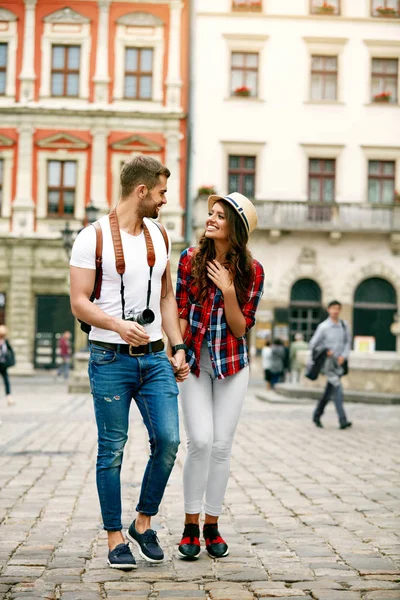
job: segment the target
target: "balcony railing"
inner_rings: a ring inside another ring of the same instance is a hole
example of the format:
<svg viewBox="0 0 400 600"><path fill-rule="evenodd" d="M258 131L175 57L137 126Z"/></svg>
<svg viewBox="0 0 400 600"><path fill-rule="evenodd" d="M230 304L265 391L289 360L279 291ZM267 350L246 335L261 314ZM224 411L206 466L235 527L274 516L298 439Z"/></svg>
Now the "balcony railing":
<svg viewBox="0 0 400 600"><path fill-rule="evenodd" d="M387 232L400 231L400 204L394 205L376 205L361 203L345 203L321 204L302 201L255 201L259 220L259 228L264 229L317 231L378 232Z"/></svg>

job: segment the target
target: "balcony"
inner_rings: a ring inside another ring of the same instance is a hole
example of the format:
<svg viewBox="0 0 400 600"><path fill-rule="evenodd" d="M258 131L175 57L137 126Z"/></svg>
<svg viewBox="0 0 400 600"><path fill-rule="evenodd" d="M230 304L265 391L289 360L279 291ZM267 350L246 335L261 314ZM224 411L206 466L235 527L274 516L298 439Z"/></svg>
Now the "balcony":
<svg viewBox="0 0 400 600"><path fill-rule="evenodd" d="M259 229L290 231L339 232L356 232L360 233L375 232L389 233L400 232L400 204L392 205L375 205L363 203L345 203L321 204L302 201L255 201L259 220Z"/></svg>

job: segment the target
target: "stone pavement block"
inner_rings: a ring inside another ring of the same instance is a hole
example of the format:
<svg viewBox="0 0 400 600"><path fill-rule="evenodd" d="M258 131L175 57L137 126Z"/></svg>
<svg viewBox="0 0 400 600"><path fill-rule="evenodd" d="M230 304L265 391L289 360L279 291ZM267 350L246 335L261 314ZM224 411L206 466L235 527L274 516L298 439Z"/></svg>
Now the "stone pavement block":
<svg viewBox="0 0 400 600"><path fill-rule="evenodd" d="M357 592L348 591L328 590L321 590L317 591L313 590L313 597L316 600L361 600L361 595Z"/></svg>
<svg viewBox="0 0 400 600"><path fill-rule="evenodd" d="M253 584L250 588L255 594L259 598L266 598L299 597L303 598L307 596L307 594L301 590L297 589L292 589L287 587L283 584L279 584L279 582L264 582L262 583Z"/></svg>
<svg viewBox="0 0 400 600"><path fill-rule="evenodd" d="M355 591L363 591L386 590L400 590L400 583L390 581L369 579L367 580L362 580L352 583L350 583L349 588Z"/></svg>
<svg viewBox="0 0 400 600"><path fill-rule="evenodd" d="M399 591L391 590L379 590L381 591L376 591L368 592L363 598L363 600L398 600L400 599L400 595Z"/></svg>
<svg viewBox="0 0 400 600"><path fill-rule="evenodd" d="M151 590L151 584L143 582L138 582L122 581L120 582L106 582L104 585L104 589L108 595L113 594L117 592L140 592L144 593L145 592L149 594Z"/></svg>
<svg viewBox="0 0 400 600"><path fill-rule="evenodd" d="M214 582L205 585L205 589L208 593L211 600L253 600L254 595L246 589L243 585L237 583L229 582Z"/></svg>

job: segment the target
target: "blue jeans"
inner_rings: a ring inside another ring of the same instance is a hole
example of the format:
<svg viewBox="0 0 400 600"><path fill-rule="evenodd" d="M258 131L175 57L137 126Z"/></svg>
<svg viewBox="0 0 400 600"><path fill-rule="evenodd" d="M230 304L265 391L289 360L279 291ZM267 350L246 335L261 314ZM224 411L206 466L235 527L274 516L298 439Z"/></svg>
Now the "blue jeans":
<svg viewBox="0 0 400 600"><path fill-rule="evenodd" d="M341 425L347 422L347 417L344 408L343 404L344 400L343 389L341 382L338 386L334 387L331 383L327 382L324 393L321 399L320 399L314 412L314 418L319 419L321 418L328 403L332 396L334 402L339 421Z"/></svg>
<svg viewBox="0 0 400 600"><path fill-rule="evenodd" d="M96 473L97 486L104 527L108 531L118 531L122 529L121 514L121 495L120 476L124 447L128 438L129 413L132 397L136 401L149 435L150 455L143 479L137 511L150 516L156 515L174 464L179 443L178 390L172 368L164 351L136 357L110 350L92 343L90 347L89 375L93 397L98 433L98 451Z"/></svg>

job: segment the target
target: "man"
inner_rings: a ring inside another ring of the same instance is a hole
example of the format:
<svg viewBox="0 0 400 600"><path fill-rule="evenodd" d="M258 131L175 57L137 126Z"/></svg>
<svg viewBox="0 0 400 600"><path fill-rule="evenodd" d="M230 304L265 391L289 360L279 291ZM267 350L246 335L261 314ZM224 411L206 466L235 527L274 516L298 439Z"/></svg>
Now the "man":
<svg viewBox="0 0 400 600"><path fill-rule="evenodd" d="M291 376L291 383L295 383L295 384L300 382L300 374L303 369L303 365L299 361L297 357L298 352L303 351L308 349L308 344L304 340L303 334L299 332L295 334L295 340L291 343L289 353L289 360Z"/></svg>
<svg viewBox="0 0 400 600"><path fill-rule="evenodd" d="M321 420L325 408L331 397L333 397L340 424L340 429L345 429L353 425L348 420L343 405L343 389L341 381L341 377L345 374L344 365L349 355L351 346L351 337L349 328L346 322L340 319L340 314L342 306L338 300L332 300L328 306L328 311L329 317L318 326L310 342L310 349L327 350L326 357L322 372L327 376L327 384L323 395L318 403L313 416L313 421L317 427L323 427Z"/></svg>
<svg viewBox="0 0 400 600"><path fill-rule="evenodd" d="M74 315L82 321L92 326L89 337L90 345L89 373L98 432L97 485L104 527L108 534L108 564L113 568L131 569L137 566L122 533L120 475L124 447L127 440L130 406L132 398L136 401L149 435L151 453L142 483L136 518L127 531L127 539L137 544L142 558L153 563L161 562L164 557L155 532L151 528L151 517L156 515L170 474L173 467L179 442L177 387L172 367L163 349L162 326L174 350L173 365L181 380L188 374L176 303L172 286L169 262L162 233L152 219L157 218L161 207L166 204L167 180L171 172L156 159L139 155L123 166L120 177L121 197L115 212L101 218L100 222L103 238L101 294L98 300L90 302L95 280L96 231L91 225L79 234L74 244L71 259L71 304ZM144 326L134 321L125 320L123 316L136 315L148 307L154 312L153 323ZM125 263L125 273L117 272L114 236L120 236ZM149 267L149 233L151 238L156 260L153 270ZM163 273L166 268L166 294L161 294ZM113 213L113 229L109 224ZM152 292L148 298L150 282Z"/></svg>

